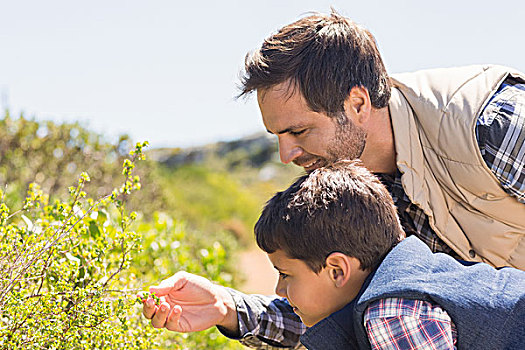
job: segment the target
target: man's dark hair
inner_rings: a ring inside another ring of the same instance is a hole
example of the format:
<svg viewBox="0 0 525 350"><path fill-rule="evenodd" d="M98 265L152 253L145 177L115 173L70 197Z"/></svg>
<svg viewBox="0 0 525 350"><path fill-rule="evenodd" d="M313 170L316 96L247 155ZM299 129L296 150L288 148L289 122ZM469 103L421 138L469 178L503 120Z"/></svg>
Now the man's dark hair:
<svg viewBox="0 0 525 350"><path fill-rule="evenodd" d="M310 109L316 112L323 112L332 117L339 116L344 110L344 102L349 95L351 89L356 86L367 88L374 108L387 107L390 96L390 81L373 36L369 31L332 10L331 15L315 14L301 19L280 29L277 33L266 39L259 50L246 56L244 75L241 79L241 97L255 90L265 90L285 82L290 82L291 94L298 88L305 99Z"/></svg>
<svg viewBox="0 0 525 350"><path fill-rule="evenodd" d="M405 234L400 224L392 198L383 184L368 170L352 161L341 161L317 170L300 178L284 191L278 193L268 201L255 227L255 235L258 246L267 253L272 253L279 249L284 251L290 258L303 260L316 274L325 266L325 261L328 255L334 252L340 252L358 259L363 270L376 268L389 251L404 238Z"/></svg>

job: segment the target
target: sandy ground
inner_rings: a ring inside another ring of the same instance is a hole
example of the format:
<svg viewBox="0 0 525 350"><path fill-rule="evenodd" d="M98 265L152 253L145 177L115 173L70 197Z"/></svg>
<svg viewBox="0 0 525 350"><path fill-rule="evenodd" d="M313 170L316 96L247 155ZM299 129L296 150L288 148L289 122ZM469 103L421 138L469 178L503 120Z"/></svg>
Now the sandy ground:
<svg viewBox="0 0 525 350"><path fill-rule="evenodd" d="M266 254L257 248L253 248L240 254L239 269L242 271L245 282L240 288L241 292L270 295L274 294L275 286L278 276L277 272L271 264Z"/></svg>

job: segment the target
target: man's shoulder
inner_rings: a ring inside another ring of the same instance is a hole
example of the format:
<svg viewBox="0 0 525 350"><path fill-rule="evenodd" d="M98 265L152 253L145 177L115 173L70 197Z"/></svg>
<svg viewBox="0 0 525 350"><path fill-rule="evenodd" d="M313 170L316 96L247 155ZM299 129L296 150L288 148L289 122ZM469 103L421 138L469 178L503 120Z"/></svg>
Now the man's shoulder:
<svg viewBox="0 0 525 350"><path fill-rule="evenodd" d="M519 71L505 66L485 64L486 65L477 65L461 66L442 68L436 68L419 70L414 72L409 72L394 74L391 77L394 87L400 88L401 90L419 88L429 85L436 86L443 88L449 87L454 89L480 76L486 76L490 77L494 80L500 80L505 76L509 74L520 76L522 75Z"/></svg>
<svg viewBox="0 0 525 350"><path fill-rule="evenodd" d="M482 72L491 70L506 71L512 72L517 70L513 69L513 68L495 64L477 64L473 65L456 66L444 67L440 67L426 68L413 71L409 72L403 72L392 74L391 77L395 79L400 78L416 76L443 76L441 75L450 76L459 74L464 75L478 74Z"/></svg>
<svg viewBox="0 0 525 350"><path fill-rule="evenodd" d="M436 86L440 88L444 88L448 87L456 89L468 82L474 80L478 77L482 77L482 80L494 81L498 85L503 79L509 75L525 81L525 74L514 68L493 64L481 64L479 65L457 66L452 67L424 69L411 72L392 74L391 79L394 87L402 90L415 89L428 86Z"/></svg>

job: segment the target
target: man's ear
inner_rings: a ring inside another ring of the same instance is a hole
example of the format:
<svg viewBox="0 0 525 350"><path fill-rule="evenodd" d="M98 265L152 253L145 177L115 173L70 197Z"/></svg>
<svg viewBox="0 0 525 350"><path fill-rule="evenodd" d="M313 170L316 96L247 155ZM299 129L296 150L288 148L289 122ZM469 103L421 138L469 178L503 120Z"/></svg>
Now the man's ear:
<svg viewBox="0 0 525 350"><path fill-rule="evenodd" d="M332 252L326 259L326 268L329 274L330 279L332 280L337 287L343 287L350 279L356 268L359 268L360 264L356 258L350 257L342 253L338 252Z"/></svg>
<svg viewBox="0 0 525 350"><path fill-rule="evenodd" d="M344 107L347 117L351 118L354 123L363 128L368 121L370 117L372 106L369 94L367 89L363 87L358 86L354 86L350 91L349 95L344 103Z"/></svg>

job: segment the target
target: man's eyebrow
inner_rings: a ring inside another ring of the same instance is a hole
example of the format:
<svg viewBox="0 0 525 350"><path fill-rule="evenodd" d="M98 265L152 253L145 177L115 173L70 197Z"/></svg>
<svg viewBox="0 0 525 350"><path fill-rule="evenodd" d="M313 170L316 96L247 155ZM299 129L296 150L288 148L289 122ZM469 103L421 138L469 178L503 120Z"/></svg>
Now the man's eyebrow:
<svg viewBox="0 0 525 350"><path fill-rule="evenodd" d="M282 130L275 132L275 133L267 129L266 129L268 133L278 135L288 133L294 130L305 128L307 126L303 125L299 124L300 125L293 125L286 128Z"/></svg>

